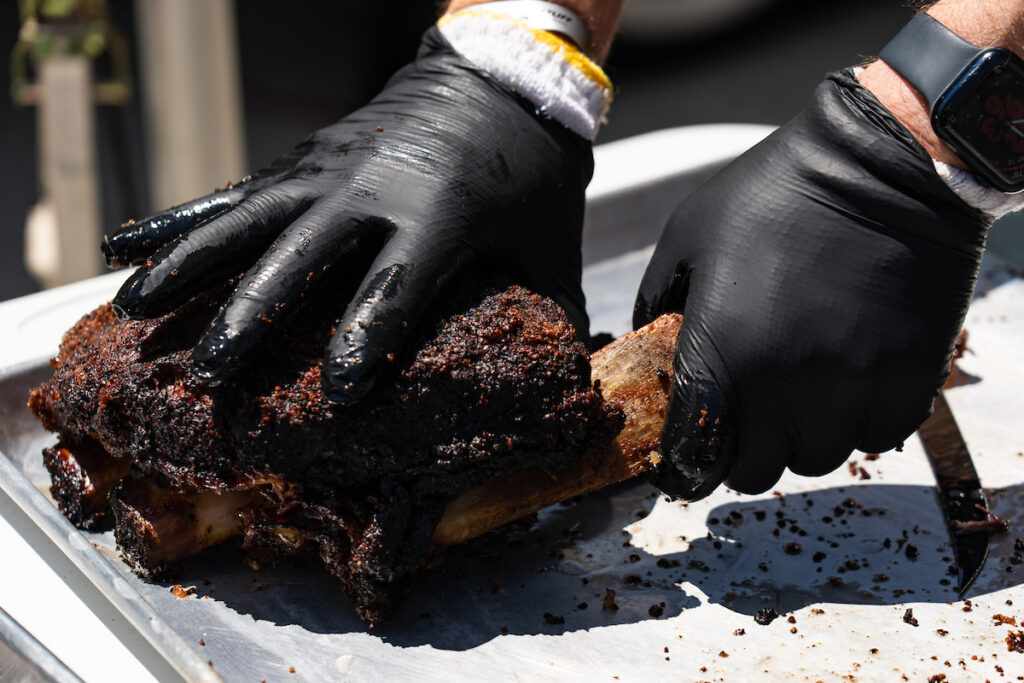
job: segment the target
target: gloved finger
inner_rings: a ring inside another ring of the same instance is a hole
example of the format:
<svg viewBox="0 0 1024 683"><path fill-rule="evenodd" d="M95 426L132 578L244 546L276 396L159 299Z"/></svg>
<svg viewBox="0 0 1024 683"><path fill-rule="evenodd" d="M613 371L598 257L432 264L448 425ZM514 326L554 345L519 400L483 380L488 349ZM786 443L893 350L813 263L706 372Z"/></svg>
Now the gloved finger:
<svg viewBox="0 0 1024 683"><path fill-rule="evenodd" d="M314 198L298 183L283 183L253 195L222 215L178 238L155 254L147 265L138 269L122 286L112 302L115 311L121 319L149 318L164 314L214 283L252 263L287 225L309 207Z"/></svg>
<svg viewBox="0 0 1024 683"><path fill-rule="evenodd" d="M651 477L652 483L667 494L687 500L698 500L707 496L725 479L736 456L737 439L734 418L724 391L714 373L695 351L693 335L685 330L692 322L687 318L677 341L677 351L674 364L675 390L671 396L661 437L660 453L662 460Z"/></svg>
<svg viewBox="0 0 1024 683"><path fill-rule="evenodd" d="M857 413L852 404L841 397L822 395L820 386L816 402L797 419L798 425L794 430L797 434L792 457L788 463L789 469L802 476L821 476L834 470L843 464L854 450L858 441L858 424ZM840 384L836 383L831 386L839 390Z"/></svg>
<svg viewBox="0 0 1024 683"><path fill-rule="evenodd" d="M193 353L193 371L195 375L212 383L219 382L241 367L278 321L292 312L305 294L314 286L330 267L360 249L367 234L380 228L353 218L333 202L323 202L313 206L276 239L259 261L250 269L196 346Z"/></svg>
<svg viewBox="0 0 1024 683"><path fill-rule="evenodd" d="M933 380L934 390L922 392L921 387L928 387L928 381L924 380L916 384L910 382L892 383L887 389L885 400L871 401L865 411L863 435L857 441L856 448L863 451L880 453L900 447L930 414L935 396L940 392L943 378Z"/></svg>
<svg viewBox="0 0 1024 683"><path fill-rule="evenodd" d="M763 404L751 423L744 424L741 439L737 439L735 459L726 476L725 483L733 490L747 494L756 494L767 490L779 480L793 456L793 446L783 422L781 410L772 410Z"/></svg>
<svg viewBox="0 0 1024 683"><path fill-rule="evenodd" d="M174 207L137 222L130 222L104 241L101 247L107 265L113 268L128 265L137 265L153 254L164 245L202 223L238 204L252 191L246 185L238 185Z"/></svg>
<svg viewBox="0 0 1024 683"><path fill-rule="evenodd" d="M387 375L391 366L442 286L464 266L469 254L469 246L454 243L434 250L425 259L422 246L411 240L406 242L391 240L377 257L344 315L327 349L322 377L325 394L334 402L353 405L370 393L382 376Z"/></svg>

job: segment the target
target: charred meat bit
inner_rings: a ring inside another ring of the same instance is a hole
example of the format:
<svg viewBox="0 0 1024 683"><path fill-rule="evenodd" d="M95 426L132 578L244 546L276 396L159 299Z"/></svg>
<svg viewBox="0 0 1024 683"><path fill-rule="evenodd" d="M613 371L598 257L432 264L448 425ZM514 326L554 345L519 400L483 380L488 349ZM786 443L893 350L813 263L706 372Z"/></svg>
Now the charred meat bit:
<svg viewBox="0 0 1024 683"><path fill-rule="evenodd" d="M613 589L607 587L601 601L603 610L615 611L619 609L619 607L615 599L616 593Z"/></svg>

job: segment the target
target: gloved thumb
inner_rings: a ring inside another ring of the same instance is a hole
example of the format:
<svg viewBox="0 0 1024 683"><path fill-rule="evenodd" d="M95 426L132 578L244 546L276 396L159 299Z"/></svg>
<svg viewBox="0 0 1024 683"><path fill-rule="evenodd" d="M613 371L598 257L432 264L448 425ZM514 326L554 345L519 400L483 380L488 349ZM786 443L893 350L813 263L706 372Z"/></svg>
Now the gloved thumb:
<svg viewBox="0 0 1024 683"><path fill-rule="evenodd" d="M670 396L661 437L660 455L662 459L649 476L653 484L666 494L686 500L696 500L706 496L725 478L731 457L722 457L724 426L727 405L712 372L697 353L696 335L699 331L699 315L685 315L693 269L685 258L677 256L686 252L683 245L659 244L640 284L633 313L633 324L635 329L647 324L667 311L684 312L683 324L677 337L674 364L674 388ZM661 242L674 240L674 231L667 230L662 234Z"/></svg>
<svg viewBox="0 0 1024 683"><path fill-rule="evenodd" d="M724 481L735 458L736 443L734 423L723 388L720 384L721 373L710 367L698 353L695 343L700 327L698 316L684 319L678 338L674 367L675 387L670 397L661 438L660 453L662 460L649 476L652 483L662 491L676 498L693 501L706 497Z"/></svg>

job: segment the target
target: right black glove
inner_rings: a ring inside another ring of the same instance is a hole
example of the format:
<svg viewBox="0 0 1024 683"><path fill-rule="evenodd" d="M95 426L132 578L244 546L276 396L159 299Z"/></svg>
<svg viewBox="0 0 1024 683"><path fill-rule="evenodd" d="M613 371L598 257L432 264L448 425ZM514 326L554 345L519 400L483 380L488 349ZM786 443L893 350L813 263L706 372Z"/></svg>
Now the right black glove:
<svg viewBox="0 0 1024 683"><path fill-rule="evenodd" d="M668 493L691 500L705 497L724 480L732 489L753 494L771 488L787 467L802 475L821 475L838 467L854 449L881 451L897 447L928 415L931 402L947 376L954 343L970 302L990 219L964 204L937 175L929 155L849 71L830 76L818 89L812 106L702 186L675 211L663 233L641 284L633 324L641 326L667 310L684 310L685 318L677 342L674 391L662 437L662 463L654 475L655 484Z"/></svg>

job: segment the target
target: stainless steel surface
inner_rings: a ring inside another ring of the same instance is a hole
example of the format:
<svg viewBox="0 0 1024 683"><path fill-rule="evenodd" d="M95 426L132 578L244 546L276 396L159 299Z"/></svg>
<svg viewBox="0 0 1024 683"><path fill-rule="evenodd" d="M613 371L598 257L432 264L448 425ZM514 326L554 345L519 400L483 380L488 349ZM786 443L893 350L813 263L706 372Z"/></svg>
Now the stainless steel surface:
<svg viewBox="0 0 1024 683"><path fill-rule="evenodd" d="M941 391L934 401L933 413L920 427L918 432L936 477L937 490L956 557L958 589L958 595L962 597L981 571L987 556L990 532L984 529L972 529L968 524L988 521L988 503L969 452L944 395Z"/></svg>
<svg viewBox="0 0 1024 683"><path fill-rule="evenodd" d="M47 374L41 361L0 374L0 479L37 521L157 647L195 678L214 671L230 681L287 680L473 679L485 671L492 680L573 678L618 675L622 681L674 676L738 676L758 670L885 674L895 668L918 675L935 673L915 648L941 647L968 659L979 643L1000 648L1003 634L989 626L987 610L1005 612L1005 599L1024 600L1015 576L1005 571L1013 545L1001 545L974 589L972 614L945 603L957 598L940 557L951 552L921 450L908 443L904 454L888 453L872 463L854 455L871 480L864 481L841 470L819 480L786 475L774 495L737 497L724 490L688 507L666 502L644 483L622 486L543 511L534 527L498 531L459 550L437 567L415 576L409 599L381 632L367 633L330 577L316 568L281 568L252 573L229 548L191 562L178 581L197 590L185 600L172 597L169 584L140 582L117 560L111 534L79 534L60 517L42 492L47 488L38 453L51 438L22 407L29 388ZM638 251L588 272L588 281L604 283L605 294L591 302L595 319L616 327L633 289L614 285L637 277L646 257ZM998 274L973 329L982 362L1003 328L986 326L985 303L1005 309L1024 296L1021 283ZM980 435L990 458L1006 452L997 445L1008 440L998 408L965 411L965 435ZM968 361L966 370L983 376L985 381L956 390L967 396L1003 395L1017 380ZM1006 488L993 493L996 513L1012 518L1021 509L1022 483L1004 478ZM770 627L757 626L751 616L764 606L794 615L798 627L779 619ZM915 628L897 618L908 605L927 628ZM601 609L606 588L615 591L616 610ZM936 627L963 637L937 641ZM882 644L883 653L866 661L868 649ZM883 646L898 637L900 648Z"/></svg>
<svg viewBox="0 0 1024 683"><path fill-rule="evenodd" d="M48 683L81 683L81 679L39 642L4 610L0 608L0 681L27 683L38 681Z"/></svg>
<svg viewBox="0 0 1024 683"><path fill-rule="evenodd" d="M992 626L991 613L1009 613L1005 600L1024 603L1024 589L1014 572L1012 538L994 541L989 562L972 590L973 612L964 612L946 571L952 554L923 450L917 442L874 459L855 453L850 467L814 480L787 473L772 493L740 497L723 489L688 507L667 501L644 483L625 485L542 511L534 526L505 529L473 542L414 578L409 597L386 628L370 633L354 616L334 581L318 568L269 568L254 574L227 548L191 562L177 581L197 591L185 600L172 597L169 584L142 582L117 560L111 534L82 534L71 529L48 500L39 450L52 439L23 408L28 389L47 374L42 359L0 373L0 482L43 529L165 655L196 676L203 666L229 680L554 680L751 679L758 676L885 679L897 670L917 679L947 670L927 656L936 651L958 662L965 677L994 678L993 664L1010 665L1003 654L1006 625ZM1024 280L990 263L981 274L978 295L968 319L972 350L960 365L975 380L949 394L983 479L1001 484L989 492L994 513L1018 522L1024 507L1024 474L1019 465L1023 370L1018 343L1024 335ZM650 249L643 248L588 266L583 278L594 329L619 333L628 329L632 298ZM26 359L51 351L55 344L53 321L65 315L72 299L84 313L93 297L117 284L112 280L81 285L97 289L84 298L81 288L0 306L0 322L33 339L15 349ZM752 615L768 606L792 618L759 627ZM602 608L607 589L615 590L614 609ZM921 628L899 619L911 607Z"/></svg>
<svg viewBox="0 0 1024 683"><path fill-rule="evenodd" d="M48 489L48 479L39 456L42 447L52 439L48 434L40 432L37 420L26 410L25 403L30 389L48 376L50 367L44 360L0 370L0 455L0 487L104 594L135 627L189 681L220 681L219 677L199 654L171 629L156 609L125 581L124 567L119 561L110 562L86 536L74 528L59 512L45 493ZM115 558L112 536L104 541L109 544L108 552Z"/></svg>

